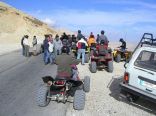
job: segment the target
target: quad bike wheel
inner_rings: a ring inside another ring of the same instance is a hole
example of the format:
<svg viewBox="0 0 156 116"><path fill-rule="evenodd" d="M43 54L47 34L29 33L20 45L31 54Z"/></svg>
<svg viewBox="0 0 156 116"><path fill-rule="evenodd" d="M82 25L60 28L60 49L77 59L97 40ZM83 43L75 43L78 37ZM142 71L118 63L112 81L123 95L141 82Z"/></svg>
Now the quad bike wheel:
<svg viewBox="0 0 156 116"><path fill-rule="evenodd" d="M85 63L88 63L89 61L89 54L85 54Z"/></svg>
<svg viewBox="0 0 156 116"><path fill-rule="evenodd" d="M73 106L75 110L83 110L85 106L85 92L82 90L76 90L74 97L74 99Z"/></svg>
<svg viewBox="0 0 156 116"><path fill-rule="evenodd" d="M48 105L51 99L46 97L48 96L48 93L49 95L48 88L44 86L43 86L41 86L37 92L36 101L37 105L41 107L44 107Z"/></svg>
<svg viewBox="0 0 156 116"><path fill-rule="evenodd" d="M90 90L90 77L89 76L85 76L84 78L84 82L83 89L85 92L89 92Z"/></svg>
<svg viewBox="0 0 156 116"><path fill-rule="evenodd" d="M121 60L121 55L119 54L117 54L116 58L115 56L115 60L118 64Z"/></svg>
<svg viewBox="0 0 156 116"><path fill-rule="evenodd" d="M94 62L91 62L90 69L92 73L96 73L97 71L97 67L96 62L92 61Z"/></svg>
<svg viewBox="0 0 156 116"><path fill-rule="evenodd" d="M113 61L108 61L108 72L112 73L113 71Z"/></svg>

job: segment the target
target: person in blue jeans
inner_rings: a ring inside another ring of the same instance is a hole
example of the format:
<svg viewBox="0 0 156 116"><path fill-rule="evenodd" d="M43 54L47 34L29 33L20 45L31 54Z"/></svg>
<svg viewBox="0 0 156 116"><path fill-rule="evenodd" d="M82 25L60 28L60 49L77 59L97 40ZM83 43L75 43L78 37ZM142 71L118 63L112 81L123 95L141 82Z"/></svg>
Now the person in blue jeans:
<svg viewBox="0 0 156 116"><path fill-rule="evenodd" d="M51 40L48 42L49 46L49 59L51 64L54 64L55 60L54 47L54 45L53 40Z"/></svg>
<svg viewBox="0 0 156 116"><path fill-rule="evenodd" d="M49 35L45 35L45 38L43 42L44 53L44 57L43 57L45 65L48 64L49 58L49 48L48 39Z"/></svg>
<svg viewBox="0 0 156 116"><path fill-rule="evenodd" d="M86 64L85 63L85 52L87 46L88 46L87 42L83 39L85 38L81 38L77 43L76 46L77 44L78 51L77 55L77 59L80 59L81 54L82 56L82 65Z"/></svg>

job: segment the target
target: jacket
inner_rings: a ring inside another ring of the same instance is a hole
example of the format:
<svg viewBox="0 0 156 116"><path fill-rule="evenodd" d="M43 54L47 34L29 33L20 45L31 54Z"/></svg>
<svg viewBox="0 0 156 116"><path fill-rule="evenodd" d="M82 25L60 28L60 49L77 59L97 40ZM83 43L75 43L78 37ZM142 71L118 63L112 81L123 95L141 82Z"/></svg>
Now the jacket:
<svg viewBox="0 0 156 116"><path fill-rule="evenodd" d="M61 49L63 45L62 46L62 42L59 38L58 42L57 40L54 40L54 47L57 51L59 49L60 50Z"/></svg>
<svg viewBox="0 0 156 116"><path fill-rule="evenodd" d="M88 41L88 46L90 47L92 43L96 43L95 38L89 38Z"/></svg>
<svg viewBox="0 0 156 116"><path fill-rule="evenodd" d="M71 65L76 64L74 65L78 65L79 64L79 60L76 59L70 55L65 54L67 53L62 53L62 55L58 55L56 58L56 63L58 66L57 70L57 74L62 76L63 77L71 77L72 75L72 70Z"/></svg>
<svg viewBox="0 0 156 116"><path fill-rule="evenodd" d="M88 45L86 41L82 38L80 38L82 39L78 41L76 45L78 49L86 49L86 48Z"/></svg>

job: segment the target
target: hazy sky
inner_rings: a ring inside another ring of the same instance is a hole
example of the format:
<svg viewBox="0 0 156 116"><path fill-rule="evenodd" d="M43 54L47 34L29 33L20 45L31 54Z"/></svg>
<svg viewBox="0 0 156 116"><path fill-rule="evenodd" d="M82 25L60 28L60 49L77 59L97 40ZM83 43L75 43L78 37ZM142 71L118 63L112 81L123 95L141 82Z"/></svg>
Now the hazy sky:
<svg viewBox="0 0 156 116"><path fill-rule="evenodd" d="M106 34L111 40L115 40L116 41L121 37L126 38L126 40L133 41L138 41L141 37L144 32L150 32L154 34L156 34L156 1L154 0L28 0L2 0L2 1L7 3L21 10L38 18L43 21L44 21L53 26L67 28L73 31L78 31L76 30L81 29L84 34L88 34L92 31L95 35L101 31L102 29L105 30Z"/></svg>

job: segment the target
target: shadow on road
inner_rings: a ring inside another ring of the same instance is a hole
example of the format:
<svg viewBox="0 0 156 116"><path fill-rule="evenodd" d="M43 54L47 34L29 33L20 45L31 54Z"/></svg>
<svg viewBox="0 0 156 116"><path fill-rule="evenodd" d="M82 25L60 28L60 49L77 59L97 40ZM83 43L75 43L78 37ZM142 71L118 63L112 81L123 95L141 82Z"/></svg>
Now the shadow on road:
<svg viewBox="0 0 156 116"><path fill-rule="evenodd" d="M123 80L121 76L115 76L117 77L112 77L111 81L110 82L107 87L109 88L111 92L110 95L110 96L119 101L121 101L128 104L138 108L142 110L146 111L150 113L156 114L156 104L141 98L140 98L135 102L131 102L127 101L126 97L124 100L124 98L120 99L120 87L119 85L122 81Z"/></svg>

